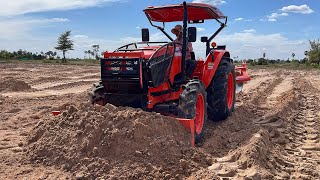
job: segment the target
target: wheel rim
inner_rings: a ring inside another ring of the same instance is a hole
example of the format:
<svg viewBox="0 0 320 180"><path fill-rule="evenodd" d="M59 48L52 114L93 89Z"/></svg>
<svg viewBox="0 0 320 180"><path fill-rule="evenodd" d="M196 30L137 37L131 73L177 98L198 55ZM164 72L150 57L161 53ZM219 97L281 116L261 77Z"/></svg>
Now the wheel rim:
<svg viewBox="0 0 320 180"><path fill-rule="evenodd" d="M199 134L201 133L203 127L204 121L204 98L202 94L199 94L197 98L196 107L196 115L194 121L195 121L195 125L196 133Z"/></svg>
<svg viewBox="0 0 320 180"><path fill-rule="evenodd" d="M228 76L227 92L227 98L226 96L227 101L227 105L229 109L231 109L233 105L234 95L234 78L232 72L230 72Z"/></svg>

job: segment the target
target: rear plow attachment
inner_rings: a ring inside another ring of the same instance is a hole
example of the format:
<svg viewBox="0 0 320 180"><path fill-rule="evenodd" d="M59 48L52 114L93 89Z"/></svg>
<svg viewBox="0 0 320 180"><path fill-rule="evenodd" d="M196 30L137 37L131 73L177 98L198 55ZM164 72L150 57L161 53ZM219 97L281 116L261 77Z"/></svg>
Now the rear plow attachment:
<svg viewBox="0 0 320 180"><path fill-rule="evenodd" d="M243 88L244 83L250 81L251 78L250 77L247 73L247 68L246 61L243 61L242 65L238 66L235 67L236 75L236 93L242 92Z"/></svg>

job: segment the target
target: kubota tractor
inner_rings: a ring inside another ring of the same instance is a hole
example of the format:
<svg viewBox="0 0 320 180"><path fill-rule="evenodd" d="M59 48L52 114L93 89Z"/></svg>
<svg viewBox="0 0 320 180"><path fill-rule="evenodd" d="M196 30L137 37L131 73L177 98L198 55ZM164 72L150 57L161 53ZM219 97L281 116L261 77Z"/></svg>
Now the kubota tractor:
<svg viewBox="0 0 320 180"><path fill-rule="evenodd" d="M153 111L176 117L183 125L191 130L192 138L192 143L197 143L202 139L206 123L207 117L212 120L225 120L234 110L236 90L236 83L240 86L246 81L250 81L250 77L246 74L246 66L235 67L226 46L217 46L211 42L218 33L226 26L227 18L215 7L207 4L182 2L183 4L152 7L147 7L144 11L151 25L157 28L166 35L171 42L149 42L149 29L142 29L142 42L128 44L117 49L113 52L104 52L104 58L101 59L101 82L95 85L93 90L90 92L91 102L103 105L110 103L117 106L128 106L142 109L148 111ZM222 26L210 37L201 37L201 42L206 43L206 59L196 59L193 54L191 59L187 59L187 43L196 41L196 35L197 29L188 25L200 23L211 19L215 20ZM174 43L172 38L165 30L165 23L181 21L183 25L182 44ZM194 61L193 65L187 65L187 61ZM155 25L154 22L161 22L162 26Z"/></svg>

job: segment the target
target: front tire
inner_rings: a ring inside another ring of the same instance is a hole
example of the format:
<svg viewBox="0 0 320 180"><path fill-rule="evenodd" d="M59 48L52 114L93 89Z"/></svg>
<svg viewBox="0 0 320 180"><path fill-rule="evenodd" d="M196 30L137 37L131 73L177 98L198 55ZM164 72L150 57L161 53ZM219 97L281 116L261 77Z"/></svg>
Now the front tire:
<svg viewBox="0 0 320 180"><path fill-rule="evenodd" d="M235 85L236 81L235 77L235 66L231 62L230 58L226 57L222 57L213 79L207 90L208 94L208 113L209 119L216 121L225 120L234 110L235 98L235 94L236 90Z"/></svg>
<svg viewBox="0 0 320 180"><path fill-rule="evenodd" d="M195 144L197 144L202 141L202 140L204 136L204 131L206 123L207 117L207 94L205 90L205 88L202 82L198 80L192 80L185 85L184 84L184 89L181 95L180 94L179 104L179 108L181 111L180 117L190 119L194 119L195 129Z"/></svg>

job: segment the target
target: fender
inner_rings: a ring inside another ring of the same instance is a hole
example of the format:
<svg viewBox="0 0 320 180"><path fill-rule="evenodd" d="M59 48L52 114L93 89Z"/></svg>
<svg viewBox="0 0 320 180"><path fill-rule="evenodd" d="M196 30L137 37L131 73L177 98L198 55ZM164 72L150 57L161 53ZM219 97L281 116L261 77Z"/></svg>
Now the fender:
<svg viewBox="0 0 320 180"><path fill-rule="evenodd" d="M218 66L222 58L225 54L228 56L229 56L229 52L225 50L212 50L207 57L206 60L203 65L202 74L201 80L202 80L206 88L209 86L214 76Z"/></svg>

